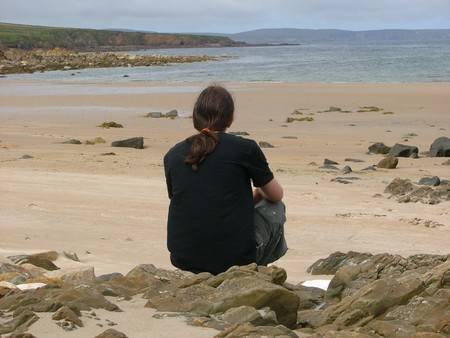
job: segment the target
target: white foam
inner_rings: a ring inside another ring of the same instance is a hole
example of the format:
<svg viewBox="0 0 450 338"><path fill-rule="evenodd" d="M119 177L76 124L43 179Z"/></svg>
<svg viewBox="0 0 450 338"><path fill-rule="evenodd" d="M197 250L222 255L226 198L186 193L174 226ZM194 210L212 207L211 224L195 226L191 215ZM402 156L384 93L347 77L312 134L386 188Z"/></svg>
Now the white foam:
<svg viewBox="0 0 450 338"><path fill-rule="evenodd" d="M302 285L308 287L313 287L322 289L326 291L328 288L331 281L332 280L309 280L303 282Z"/></svg>

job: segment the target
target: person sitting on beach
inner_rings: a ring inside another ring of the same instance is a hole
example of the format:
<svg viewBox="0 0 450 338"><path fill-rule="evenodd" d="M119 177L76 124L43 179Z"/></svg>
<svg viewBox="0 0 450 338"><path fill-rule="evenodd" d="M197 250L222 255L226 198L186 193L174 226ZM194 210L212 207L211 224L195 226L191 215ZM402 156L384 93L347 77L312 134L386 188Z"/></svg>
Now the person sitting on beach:
<svg viewBox="0 0 450 338"><path fill-rule="evenodd" d="M281 201L283 197L283 190L271 171L262 150L255 141L225 133L233 122L234 102L230 93L224 87L213 85L203 90L197 99L193 112L193 124L198 133L175 145L164 157L164 165L167 187L170 203L168 216L167 243L172 264L178 268L196 273L203 272L218 274L235 265L244 265L255 262L259 265L266 265L275 261L286 253L287 247L284 236L285 206ZM252 182L256 189L252 191Z"/></svg>

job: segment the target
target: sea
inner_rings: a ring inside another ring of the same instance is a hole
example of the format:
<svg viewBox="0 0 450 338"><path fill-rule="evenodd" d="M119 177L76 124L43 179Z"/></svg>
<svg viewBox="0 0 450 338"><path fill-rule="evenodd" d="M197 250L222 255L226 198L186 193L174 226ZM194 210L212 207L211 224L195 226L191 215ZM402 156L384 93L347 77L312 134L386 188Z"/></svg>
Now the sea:
<svg viewBox="0 0 450 338"><path fill-rule="evenodd" d="M211 48L155 49L129 52L134 54L191 55L202 55L225 56L221 61L146 67L89 69L77 71L55 71L31 74L9 75L8 78L25 79L104 82L131 81L208 82L303 82L348 83L367 82L371 83L386 82L392 83L413 82L450 82L450 42L422 43L403 43L381 42L368 44L359 43L345 44L330 43L278 46Z"/></svg>

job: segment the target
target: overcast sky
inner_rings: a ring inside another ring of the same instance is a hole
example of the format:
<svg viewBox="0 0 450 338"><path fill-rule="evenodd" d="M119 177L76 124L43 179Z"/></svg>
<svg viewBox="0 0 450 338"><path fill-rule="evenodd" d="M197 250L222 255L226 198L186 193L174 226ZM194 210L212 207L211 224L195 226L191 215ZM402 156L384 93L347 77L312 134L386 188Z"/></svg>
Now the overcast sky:
<svg viewBox="0 0 450 338"><path fill-rule="evenodd" d="M122 28L168 32L220 32L231 33L260 28L333 28L357 30L395 28L450 28L450 0L158 0L0 0L0 22L9 22L56 26L102 28Z"/></svg>

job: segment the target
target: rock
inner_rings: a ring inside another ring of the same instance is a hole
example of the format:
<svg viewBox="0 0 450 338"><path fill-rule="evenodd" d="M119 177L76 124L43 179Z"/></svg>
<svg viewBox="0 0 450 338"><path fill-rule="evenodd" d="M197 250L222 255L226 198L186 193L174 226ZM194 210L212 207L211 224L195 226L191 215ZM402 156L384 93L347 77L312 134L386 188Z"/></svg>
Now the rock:
<svg viewBox="0 0 450 338"><path fill-rule="evenodd" d="M355 265L360 263L373 256L368 253L360 253L351 251L347 253L337 252L332 254L328 257L317 261L309 267L308 266L307 272L313 275L334 275L342 267L346 265Z"/></svg>
<svg viewBox="0 0 450 338"><path fill-rule="evenodd" d="M118 123L114 121L110 121L108 122L104 122L97 127L99 127L108 129L111 128L123 128L123 125Z"/></svg>
<svg viewBox="0 0 450 338"><path fill-rule="evenodd" d="M430 156L433 157L450 157L450 138L444 137L440 137L435 140L432 144L430 148Z"/></svg>
<svg viewBox="0 0 450 338"><path fill-rule="evenodd" d="M286 123L291 123L296 121L299 122L313 122L314 120L314 118L309 116L307 117L303 117L299 118L293 117L289 117L286 119Z"/></svg>
<svg viewBox="0 0 450 338"><path fill-rule="evenodd" d="M30 155L26 154L20 157L22 158L19 159L33 159L34 157Z"/></svg>
<svg viewBox="0 0 450 338"><path fill-rule="evenodd" d="M38 338L33 335L34 334L28 333L14 333L10 335L5 338Z"/></svg>
<svg viewBox="0 0 450 338"><path fill-rule="evenodd" d="M106 143L106 139L105 141L102 137L97 137L91 140L87 140L85 143L85 144L90 145L101 144Z"/></svg>
<svg viewBox="0 0 450 338"><path fill-rule="evenodd" d="M151 118L159 118L163 117L163 114L160 112L150 112L146 114L146 117Z"/></svg>
<svg viewBox="0 0 450 338"><path fill-rule="evenodd" d="M255 308L248 306L239 306L241 307L232 308L226 311L224 314L217 316L218 319L225 321L231 324L235 324L250 323L257 326L260 325L278 325L276 314L268 308L264 308L260 310L256 310Z"/></svg>
<svg viewBox="0 0 450 338"><path fill-rule="evenodd" d="M342 174L348 174L352 172L352 170L350 166L345 166L341 171Z"/></svg>
<svg viewBox="0 0 450 338"><path fill-rule="evenodd" d="M174 110L171 110L165 114L165 117L170 118L174 118L178 116L178 112L175 108Z"/></svg>
<svg viewBox="0 0 450 338"><path fill-rule="evenodd" d="M273 145L269 143L264 141L260 141L259 144L260 147L263 148L274 148L274 146Z"/></svg>
<svg viewBox="0 0 450 338"><path fill-rule="evenodd" d="M390 156L388 156L386 157L380 161L379 162L377 165L378 168L391 169L395 169L397 166L399 161L398 158Z"/></svg>
<svg viewBox="0 0 450 338"><path fill-rule="evenodd" d="M377 170L375 165L371 165L371 166L366 167L361 170L363 171L375 171Z"/></svg>
<svg viewBox="0 0 450 338"><path fill-rule="evenodd" d="M89 267L66 268L55 271L47 272L44 276L51 279L57 279L70 284L77 285L91 282L95 280L94 267Z"/></svg>
<svg viewBox="0 0 450 338"><path fill-rule="evenodd" d="M410 157L414 154L416 154L417 155L419 151L417 147L399 144L397 143L390 149L389 154L390 156L395 157Z"/></svg>
<svg viewBox="0 0 450 338"><path fill-rule="evenodd" d="M260 326L256 327L249 323L242 324L236 325L218 334L213 338L259 338L263 337L272 338L278 337L289 338L298 338L298 335L292 331L281 325L275 326Z"/></svg>
<svg viewBox="0 0 450 338"><path fill-rule="evenodd" d="M420 185L433 186L439 186L441 182L439 177L435 176L431 176L433 177L423 177L419 180L418 184Z"/></svg>
<svg viewBox="0 0 450 338"><path fill-rule="evenodd" d="M391 148L387 146L383 143L379 142L372 144L368 149L370 153L377 154L387 154L390 152Z"/></svg>
<svg viewBox="0 0 450 338"><path fill-rule="evenodd" d="M298 139L298 137L294 136L283 136L280 138L287 139Z"/></svg>
<svg viewBox="0 0 450 338"><path fill-rule="evenodd" d="M23 264L31 264L38 267L51 271L60 269L52 262L57 259L58 255L56 251L50 251L52 252L47 252L30 255L23 255L13 256L7 257L11 260L16 264L22 265Z"/></svg>
<svg viewBox="0 0 450 338"><path fill-rule="evenodd" d="M106 274L96 277L96 281L103 282L110 281L114 279L115 278L124 277L123 274L119 273L114 273Z"/></svg>
<svg viewBox="0 0 450 338"><path fill-rule="evenodd" d="M414 184L409 180L405 179L396 178L385 188L385 193L390 193L392 197L396 197L399 202L403 203L414 202L421 202L425 204L437 204L443 201L450 201L450 185L441 183L440 185L436 187L420 185L418 186Z"/></svg>
<svg viewBox="0 0 450 338"><path fill-rule="evenodd" d="M337 171L341 170L337 167L333 165L325 165L318 168L321 169L331 171Z"/></svg>
<svg viewBox="0 0 450 338"><path fill-rule="evenodd" d="M97 338L128 338L125 334L116 330L112 329L107 329L107 330L96 336L94 337Z"/></svg>
<svg viewBox="0 0 450 338"><path fill-rule="evenodd" d="M112 152L108 152L106 153L102 153L101 156L116 156L116 153Z"/></svg>
<svg viewBox="0 0 450 338"><path fill-rule="evenodd" d="M76 139L72 139L62 142L64 144L74 144L79 145L83 143L80 140Z"/></svg>
<svg viewBox="0 0 450 338"><path fill-rule="evenodd" d="M144 138L142 137L133 137L135 138L131 138L123 140L115 141L111 143L111 146L114 147L125 147L139 149L144 149Z"/></svg>
<svg viewBox="0 0 450 338"><path fill-rule="evenodd" d="M15 331L19 333L25 331L34 323L40 318L37 315L30 311L26 310L16 316L14 316L12 320L2 323L0 323L0 335L8 333L11 333Z"/></svg>
<svg viewBox="0 0 450 338"><path fill-rule="evenodd" d="M360 109L356 112L378 112L383 110L384 109L374 106L362 106L364 107L360 107Z"/></svg>
<svg viewBox="0 0 450 338"><path fill-rule="evenodd" d="M334 106L330 106L327 111L326 109L324 112L341 112L342 110L342 108Z"/></svg>
<svg viewBox="0 0 450 338"><path fill-rule="evenodd" d="M248 132L244 131L237 131L233 132L228 132L228 134L238 136L249 136L250 134Z"/></svg>
<svg viewBox="0 0 450 338"><path fill-rule="evenodd" d="M356 181L362 179L358 177L338 177L331 179L331 182L335 182L345 184L350 184L354 181Z"/></svg>
<svg viewBox="0 0 450 338"><path fill-rule="evenodd" d="M81 262L80 261L76 253L74 252L67 251L63 251L64 256L69 259L77 262Z"/></svg>
<svg viewBox="0 0 450 338"><path fill-rule="evenodd" d="M385 193L389 193L393 195L404 195L414 190L414 186L412 182L408 179L404 179L396 178L385 188Z"/></svg>
<svg viewBox="0 0 450 338"><path fill-rule="evenodd" d="M302 282L297 285L291 285L287 284L283 285L290 290L296 293L299 298L299 306L298 311L303 310L314 309L320 306L324 303L324 299L325 291L321 289L314 287L309 287L302 285Z"/></svg>
<svg viewBox="0 0 450 338"><path fill-rule="evenodd" d="M52 319L57 321L61 320L65 321L70 322L79 327L83 327L83 324L80 318L79 319L79 314L76 314L73 310L66 306L63 306L60 308L53 314Z"/></svg>
<svg viewBox="0 0 450 338"><path fill-rule="evenodd" d="M330 165L338 165L339 163L335 161L328 159L324 159L323 165L325 166Z"/></svg>
<svg viewBox="0 0 450 338"><path fill-rule="evenodd" d="M0 298L1 298L7 294L12 291L18 291L19 289L17 286L9 282L4 281L0 281Z"/></svg>
<svg viewBox="0 0 450 338"><path fill-rule="evenodd" d="M343 161L347 162L362 163L366 161L358 159L351 158L347 158Z"/></svg>

